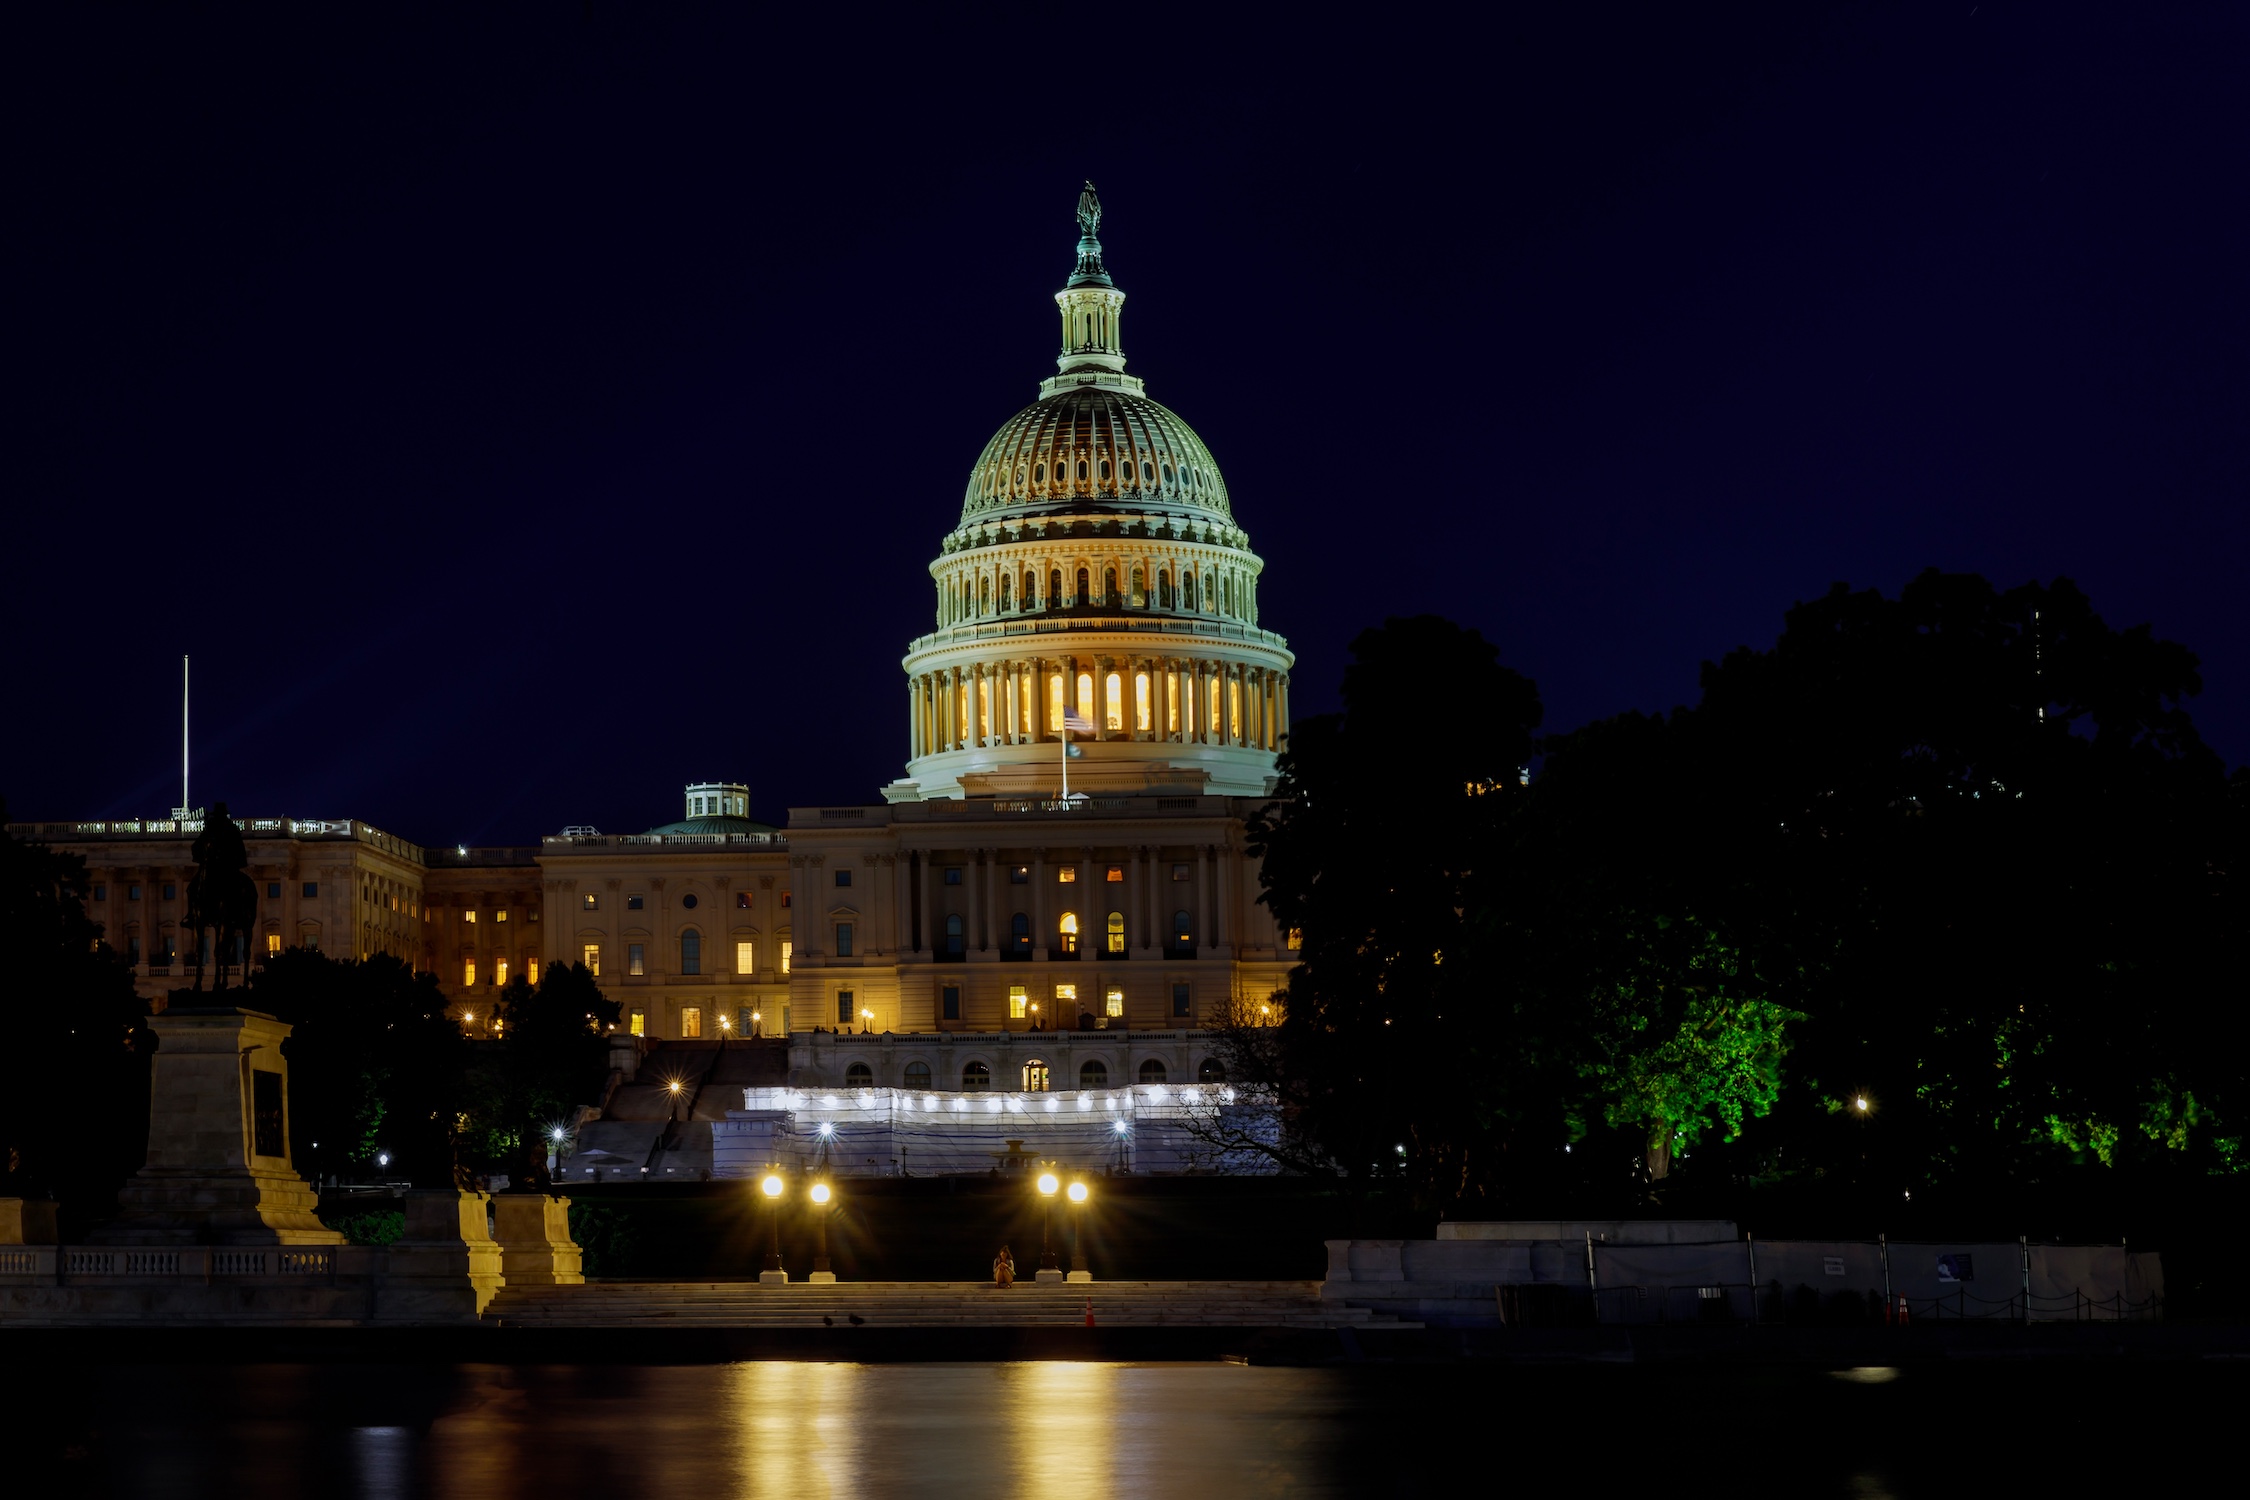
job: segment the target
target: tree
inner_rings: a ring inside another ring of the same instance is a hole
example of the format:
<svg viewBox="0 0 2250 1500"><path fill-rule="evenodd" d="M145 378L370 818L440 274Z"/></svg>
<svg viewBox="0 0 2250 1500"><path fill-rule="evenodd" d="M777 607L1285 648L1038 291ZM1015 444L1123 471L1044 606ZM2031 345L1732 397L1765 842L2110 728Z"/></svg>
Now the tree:
<svg viewBox="0 0 2250 1500"><path fill-rule="evenodd" d="M20 1062L0 1095L0 1168L15 1196L49 1195L98 1209L145 1160L149 1055L154 1048L130 967L113 952L84 908L88 887L84 859L7 833L5 803L0 801L0 950L7 954L8 983L0 992L0 1021Z"/></svg>
<svg viewBox="0 0 2250 1500"><path fill-rule="evenodd" d="M532 1185L547 1182L545 1159L553 1132L566 1126L574 1109L597 1098L609 1064L606 1034L619 1018L619 1004L605 999L593 974L582 964L550 964L536 988L519 977L497 999L492 1013L500 1041L485 1047L477 1069L475 1117L483 1153L491 1160L508 1163L512 1179Z"/></svg>

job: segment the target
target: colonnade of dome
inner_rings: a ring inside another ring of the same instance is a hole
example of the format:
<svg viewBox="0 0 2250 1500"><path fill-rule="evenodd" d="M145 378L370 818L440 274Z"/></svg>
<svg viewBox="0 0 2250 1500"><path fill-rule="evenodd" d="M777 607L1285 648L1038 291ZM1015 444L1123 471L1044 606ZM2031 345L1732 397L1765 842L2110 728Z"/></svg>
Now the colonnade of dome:
<svg viewBox="0 0 2250 1500"><path fill-rule="evenodd" d="M1239 527L1217 461L1184 420L1144 394L1139 378L1126 375L1117 333L1123 299L1102 264L1099 205L1090 187L1081 200L1078 267L1057 299L1065 344L1039 395L990 440L969 473L960 520L930 567L936 590L935 629L909 646L909 774L885 792L896 801L976 795L1051 795L1060 788L1062 718L1067 707L1093 726L1069 771L1074 787L1130 792L1205 790L1235 795L1262 795L1287 736L1289 651L1283 638L1258 628L1258 581L1264 565Z"/></svg>

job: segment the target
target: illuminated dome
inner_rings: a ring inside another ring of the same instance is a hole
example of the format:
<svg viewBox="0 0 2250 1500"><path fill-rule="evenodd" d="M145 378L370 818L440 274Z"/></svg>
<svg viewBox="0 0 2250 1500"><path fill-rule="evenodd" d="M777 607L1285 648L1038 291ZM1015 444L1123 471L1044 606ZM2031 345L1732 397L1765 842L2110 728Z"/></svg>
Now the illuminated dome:
<svg viewBox="0 0 2250 1500"><path fill-rule="evenodd" d="M1265 795L1287 732L1289 651L1283 638L1258 627L1257 584L1264 565L1239 527L1217 462L1186 421L1145 394L1141 378L1127 374L1118 334L1124 297L1105 270L1098 238L1101 206L1090 184L1079 200L1078 266L1059 294L1063 348L1036 401L1005 422L970 471L960 519L930 567L937 594L936 629L909 646L910 759L905 777L884 790L892 801L976 797L1056 799L1066 759L1072 794Z"/></svg>

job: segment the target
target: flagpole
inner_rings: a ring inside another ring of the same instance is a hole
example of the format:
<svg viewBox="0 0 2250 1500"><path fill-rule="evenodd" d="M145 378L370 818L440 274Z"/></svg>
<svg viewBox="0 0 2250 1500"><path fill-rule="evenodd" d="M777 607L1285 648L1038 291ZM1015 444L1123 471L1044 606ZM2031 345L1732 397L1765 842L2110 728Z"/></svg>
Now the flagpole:
<svg viewBox="0 0 2250 1500"><path fill-rule="evenodd" d="M1061 776L1061 799L1066 805L1069 799L1068 782L1068 714L1066 710L1061 726L1061 745L1062 753Z"/></svg>

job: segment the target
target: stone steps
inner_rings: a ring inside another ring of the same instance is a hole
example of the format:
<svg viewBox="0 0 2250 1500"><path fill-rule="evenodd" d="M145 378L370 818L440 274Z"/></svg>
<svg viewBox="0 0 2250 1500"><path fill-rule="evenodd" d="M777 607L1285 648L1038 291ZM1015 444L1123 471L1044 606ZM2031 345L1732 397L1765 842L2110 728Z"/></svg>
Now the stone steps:
<svg viewBox="0 0 2250 1500"><path fill-rule="evenodd" d="M983 1283L836 1283L765 1286L755 1282L612 1283L507 1289L495 1296L486 1319L508 1326L800 1327L846 1325L855 1314L866 1327L1021 1327L1081 1325L1090 1298L1098 1326L1354 1328L1413 1328L1421 1325L1367 1309L1321 1302L1316 1283L1020 1283L1006 1290Z"/></svg>

